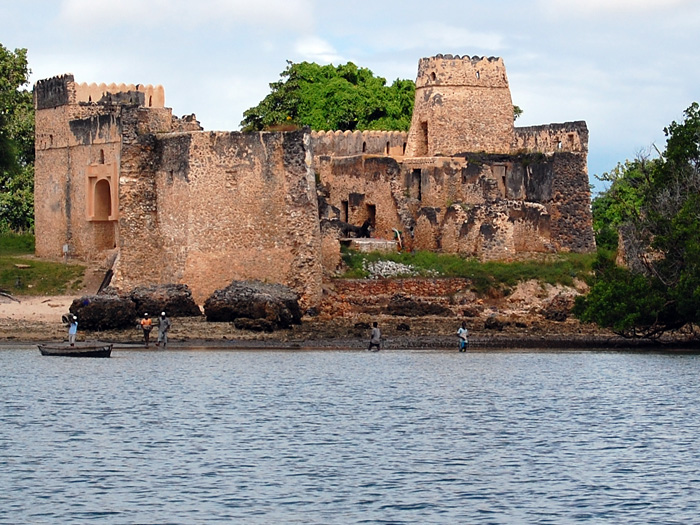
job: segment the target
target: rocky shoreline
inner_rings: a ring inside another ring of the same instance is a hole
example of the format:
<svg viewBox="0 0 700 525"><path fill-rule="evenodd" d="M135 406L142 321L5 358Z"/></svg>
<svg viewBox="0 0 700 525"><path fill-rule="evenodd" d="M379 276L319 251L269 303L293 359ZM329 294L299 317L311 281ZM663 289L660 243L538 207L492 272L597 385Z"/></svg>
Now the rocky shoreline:
<svg viewBox="0 0 700 525"><path fill-rule="evenodd" d="M256 332L238 329L232 322L208 322L203 316L197 317L173 318L169 348L290 349L365 349L368 341L370 323L376 319L383 331L383 349L457 349L456 331L461 319L439 316L413 317L381 315L356 315L351 317L323 318L305 317L300 325L272 332ZM488 328L475 320L470 328L470 351L494 351L500 349L550 349L554 350L613 349L664 350L670 348L693 350L695 345L674 344L625 339L590 325L582 325L572 318L562 322L508 323L496 329ZM4 347L67 340L66 328L60 323L60 311L56 311L55 320L40 316L36 320L30 315L0 317L0 346ZM114 343L117 348L143 348L142 332L135 327L101 331L79 331L78 341L102 340Z"/></svg>

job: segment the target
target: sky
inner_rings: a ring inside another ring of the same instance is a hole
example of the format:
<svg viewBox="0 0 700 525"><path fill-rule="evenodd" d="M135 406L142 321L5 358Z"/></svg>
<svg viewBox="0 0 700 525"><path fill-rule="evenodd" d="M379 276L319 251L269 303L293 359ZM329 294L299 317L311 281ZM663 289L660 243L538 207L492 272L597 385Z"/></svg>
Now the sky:
<svg viewBox="0 0 700 525"><path fill-rule="evenodd" d="M205 130L238 131L245 110L258 104L269 92L269 83L278 81L287 61L343 64L350 61L391 82L398 78L415 80L419 58L442 54L503 57L514 103L525 111L516 124L526 126L584 120L589 128L589 176L596 192L607 187L595 177L611 170L619 163L642 154L653 156L665 146L664 128L673 121L682 121L684 109L700 99L700 0L353 0L0 0L0 43L8 49L27 48L32 82L71 72L77 82L159 84L165 87L166 104L178 116L195 113Z"/></svg>

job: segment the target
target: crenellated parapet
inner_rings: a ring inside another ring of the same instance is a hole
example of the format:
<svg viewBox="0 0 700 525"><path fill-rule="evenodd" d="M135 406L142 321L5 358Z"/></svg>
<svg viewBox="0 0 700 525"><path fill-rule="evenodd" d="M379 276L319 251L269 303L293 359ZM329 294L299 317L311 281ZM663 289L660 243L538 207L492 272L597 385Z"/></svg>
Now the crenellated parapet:
<svg viewBox="0 0 700 525"><path fill-rule="evenodd" d="M52 108L76 103L75 84L73 74L67 74L38 81L34 87L34 102L35 108L39 110Z"/></svg>
<svg viewBox="0 0 700 525"><path fill-rule="evenodd" d="M570 152L588 154L588 144L589 132L585 121L573 121L575 122L558 123L536 126L515 128L515 137L514 150L521 152L538 152L548 154L560 152Z"/></svg>
<svg viewBox="0 0 700 525"><path fill-rule="evenodd" d="M404 155L408 133L399 131L315 131L311 132L311 143L314 156L328 155L333 156L348 156L365 154L372 155L381 155L399 157Z"/></svg>
<svg viewBox="0 0 700 525"><path fill-rule="evenodd" d="M66 105L89 104L118 105L137 105L152 108L163 108L165 104L164 88L160 85L154 86L150 85L136 84L75 83L73 74L67 74L38 81L34 87L34 103L37 110L48 109Z"/></svg>
<svg viewBox="0 0 700 525"><path fill-rule="evenodd" d="M414 109L407 143L406 157L450 156L468 152L507 153L511 151L513 140L513 107L504 63L501 58L439 55L420 59L417 76Z"/></svg>
<svg viewBox="0 0 700 525"><path fill-rule="evenodd" d="M504 63L501 57L458 56L439 54L433 57L420 59L418 69L416 84L417 89L435 86L468 86L496 88L508 88L508 82Z"/></svg>
<svg viewBox="0 0 700 525"><path fill-rule="evenodd" d="M75 85L76 101L85 103L128 104L137 104L145 107L162 108L165 104L164 86L158 85L129 84L81 83Z"/></svg>

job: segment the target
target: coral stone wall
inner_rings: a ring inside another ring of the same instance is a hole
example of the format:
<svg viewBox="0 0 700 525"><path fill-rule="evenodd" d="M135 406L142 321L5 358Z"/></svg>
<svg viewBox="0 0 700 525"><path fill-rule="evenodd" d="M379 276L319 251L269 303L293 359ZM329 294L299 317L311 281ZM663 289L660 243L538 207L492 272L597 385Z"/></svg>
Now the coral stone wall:
<svg viewBox="0 0 700 525"><path fill-rule="evenodd" d="M343 216L339 219L359 227L368 219L374 223L373 237L393 239L393 229L401 222L397 210L395 191L402 191L398 184L400 170L400 166L394 158L364 155L349 157L321 157L317 166L318 175L323 184L331 189L329 203L340 211Z"/></svg>
<svg viewBox="0 0 700 525"><path fill-rule="evenodd" d="M399 163L391 159L367 156L343 157L321 157L318 167L329 203L348 217L346 221L359 226L366 217L368 208L373 208L377 226L373 236L392 240L394 229L402 231L404 244L407 249L439 251L489 259L512 259L530 253L564 251L590 252L594 249L585 153L559 153L548 155L539 153L514 155L496 154L469 154L462 157L408 158Z"/></svg>
<svg viewBox="0 0 700 525"><path fill-rule="evenodd" d="M304 304L314 304L320 299L322 271L318 255L321 249L314 175L309 167L308 136L304 131L287 133L257 133L199 132L137 137L124 151L122 197L125 207L121 227L122 247L115 274L117 285L127 288L140 284L159 282L183 282L191 288L195 300L201 303L216 289L226 287L233 279L258 279L286 284L299 293Z"/></svg>
<svg viewBox="0 0 700 525"><path fill-rule="evenodd" d="M395 131L315 131L311 133L311 146L314 156L330 155L335 156L347 156L364 154L383 155L398 157L403 156L406 146L408 133Z"/></svg>
<svg viewBox="0 0 700 525"><path fill-rule="evenodd" d="M572 152L587 153L589 134L586 123L582 121L515 128L515 137L514 150L521 152L539 152L549 154L560 152Z"/></svg>
<svg viewBox="0 0 700 525"><path fill-rule="evenodd" d="M514 139L513 107L505 67L501 58L437 55L436 57L424 58L419 62L414 109L405 156L412 157L453 156L460 153L471 152L507 153L511 151Z"/></svg>
<svg viewBox="0 0 700 525"><path fill-rule="evenodd" d="M114 248L117 242L118 234L116 223L118 200L118 172L121 145L119 107L103 108L91 106L60 106L36 110L35 212L36 254L45 257L62 257L67 246L69 256L87 259L102 258L103 251ZM91 182L98 179L108 180L108 193L102 195L109 207L110 214L95 215L95 189Z"/></svg>
<svg viewBox="0 0 700 525"><path fill-rule="evenodd" d="M584 156L572 153L557 153L552 156L552 170L557 175L552 178L551 201L547 205L552 218L552 238L556 240L559 249L567 251L582 252L589 252L594 251L596 246L592 226L591 202L586 160Z"/></svg>

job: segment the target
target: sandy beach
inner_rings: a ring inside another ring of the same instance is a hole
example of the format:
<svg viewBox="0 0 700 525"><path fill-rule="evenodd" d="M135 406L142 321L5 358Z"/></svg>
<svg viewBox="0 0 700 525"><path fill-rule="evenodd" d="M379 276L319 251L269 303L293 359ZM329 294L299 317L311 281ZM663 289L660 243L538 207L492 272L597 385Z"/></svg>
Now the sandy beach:
<svg viewBox="0 0 700 525"><path fill-rule="evenodd" d="M325 318L305 317L301 325L269 333L239 330L229 322L219 323L207 322L205 317L173 318L169 347L174 348L188 346L263 348L365 348L369 335L368 327L373 320L378 321L383 333L384 348L457 348L456 330L462 320L437 316L413 317L355 315L349 317ZM574 319L556 323L534 322L527 325L512 323L497 331L485 329L482 321L469 319L471 348L600 348L649 347L649 342L626 340L590 325L583 325ZM61 316L68 312L72 301L79 296L66 295L46 297L18 296L16 301L0 296L0 346L21 344L67 341L67 330L61 321ZM135 326L130 328L97 332L79 330L78 341L110 341L121 347L138 348L143 346L142 332Z"/></svg>

